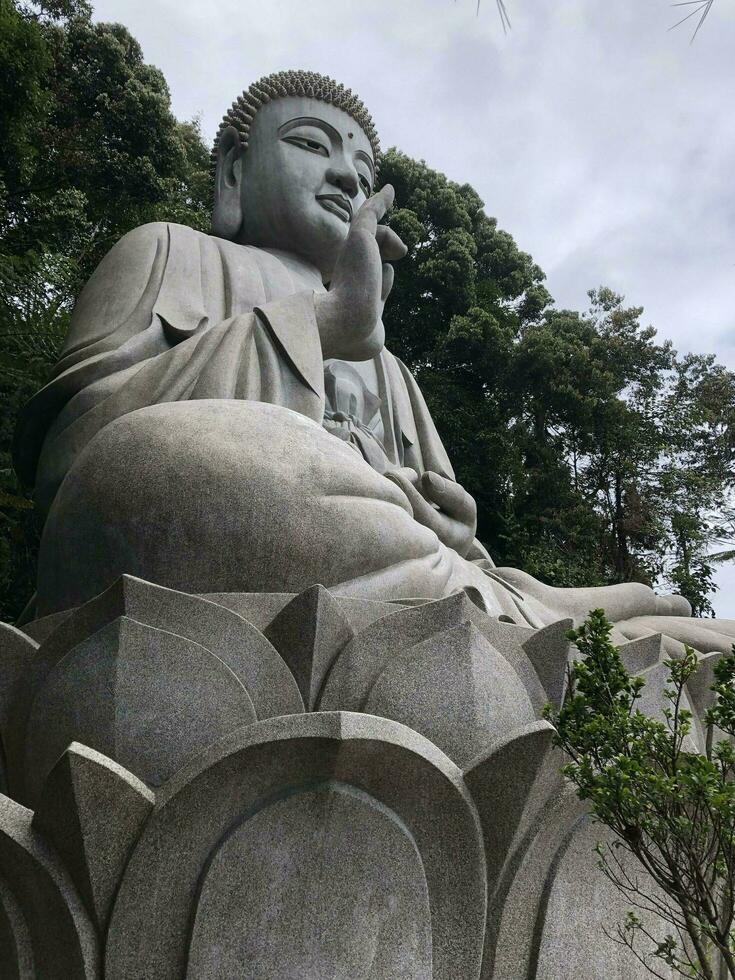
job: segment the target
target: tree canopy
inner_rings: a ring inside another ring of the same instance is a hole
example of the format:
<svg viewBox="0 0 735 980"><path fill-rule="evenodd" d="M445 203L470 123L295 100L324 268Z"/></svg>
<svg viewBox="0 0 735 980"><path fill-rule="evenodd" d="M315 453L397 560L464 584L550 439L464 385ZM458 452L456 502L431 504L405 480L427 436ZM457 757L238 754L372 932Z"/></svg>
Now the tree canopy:
<svg viewBox="0 0 735 980"><path fill-rule="evenodd" d="M386 309L387 344L416 373L462 483L478 499L479 535L499 564L518 566L554 585L571 586L636 581L669 586L685 594L699 615L710 611L714 559L708 557L719 538L730 539L735 395L735 376L708 356L679 354L642 321L643 310L603 286L590 291L587 311L555 310L541 270L485 212L477 193L393 149L387 155L380 174L396 188L396 207L390 221L409 246L409 254L397 267L395 288Z"/></svg>
<svg viewBox="0 0 735 980"><path fill-rule="evenodd" d="M649 683L663 667L667 685L646 703L644 677L631 677L610 637L611 627L602 610L595 610L581 627L568 633L581 657L571 667L565 702L560 710L546 709L557 730L556 741L571 760L562 768L596 819L613 831L614 839L598 846L599 866L630 908L612 937L627 946L652 975L662 979L673 974L703 980L735 976L735 655L709 654L706 667L688 646L679 658L666 661L644 674ZM710 671L713 682L699 704L709 705L696 716L690 708L691 691L687 686L698 671Z"/></svg>

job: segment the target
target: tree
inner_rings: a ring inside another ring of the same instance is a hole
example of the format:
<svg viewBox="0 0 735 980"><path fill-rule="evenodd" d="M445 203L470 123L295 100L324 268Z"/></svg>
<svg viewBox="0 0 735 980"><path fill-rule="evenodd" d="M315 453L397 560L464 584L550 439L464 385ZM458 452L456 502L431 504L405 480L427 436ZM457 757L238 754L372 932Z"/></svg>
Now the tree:
<svg viewBox="0 0 735 980"><path fill-rule="evenodd" d="M0 619L15 618L33 593L39 521L24 489L18 486L11 464L12 437L18 410L46 380L64 336L73 300L103 255L119 237L136 225L163 218L205 229L209 219L209 159L196 122L181 123L171 114L169 92L162 74L144 61L140 46L121 24L92 24L89 6L82 0L50 0L32 5L0 0L0 355Z"/></svg>
<svg viewBox="0 0 735 980"><path fill-rule="evenodd" d="M396 267L396 281L385 315L388 344L417 375L461 481L478 501L478 533L499 564L519 566L553 585L573 586L632 581L666 585L685 593L697 615L709 613L714 563L708 553L716 546L724 561L731 556L732 525L726 517L733 480L735 376L709 357L677 355L670 343L658 341L654 328L642 324L642 308L625 306L624 298L605 288L590 291L590 308L583 313L554 309L540 269L484 211L476 192L393 150L386 155L381 177L396 187L396 208L390 220L409 246L408 256Z"/></svg>
<svg viewBox="0 0 735 980"><path fill-rule="evenodd" d="M615 834L613 843L598 847L601 868L632 908L623 924L618 926L617 937L657 977L656 962L669 966L682 976L716 980L720 959L730 977L735 977L735 703L735 655L722 657L714 667L713 703L706 713L706 752L693 751L693 718L686 697L687 683L699 667L696 653L687 647L683 658L664 662L670 676L662 719L650 717L638 709L644 680L629 675L610 637L611 626L599 609L580 628L569 633L583 658L572 666L567 697L560 712L547 711L558 732L557 740L572 760L563 768L581 799L589 802L593 816ZM671 929L663 940L656 938L648 923L655 914ZM639 870L633 870L624 855L634 858Z"/></svg>

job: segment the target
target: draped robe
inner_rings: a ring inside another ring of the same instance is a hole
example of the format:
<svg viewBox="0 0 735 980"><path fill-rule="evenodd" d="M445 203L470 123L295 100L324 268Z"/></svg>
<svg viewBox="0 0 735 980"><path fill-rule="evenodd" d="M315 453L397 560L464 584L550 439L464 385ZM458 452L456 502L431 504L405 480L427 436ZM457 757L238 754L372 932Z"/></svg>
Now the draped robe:
<svg viewBox="0 0 735 980"><path fill-rule="evenodd" d="M93 566L101 547L92 545L76 565L85 510L74 510L96 476L89 455L122 421L152 407L183 403L246 403L257 424L248 419L241 431L255 433L262 468L267 468L268 445L281 437L278 428L295 426L299 438L289 443L290 469L297 473L307 457L335 457L310 497L297 494L295 477L287 489L296 502L278 530L287 547L301 508L331 508L329 521L318 520L318 531L328 540L309 543L322 563L304 561L303 582L294 573L264 577L252 570L208 582L209 567L190 580L179 570L201 556L175 555L162 574L174 576L164 583L194 591L287 591L311 584L309 576L340 592L377 598L415 595L434 598L460 588L474 588L489 613L537 627L569 614L578 622L590 607L602 606L618 624L620 638L660 631L705 650L728 648L735 630L731 622L699 624L687 617L658 615L668 607L647 588L633 583L604 589L554 590L513 569L495 569L487 557L468 562L440 543L432 532L413 521L410 505L397 487L336 441L324 450L324 367L313 296L324 289L318 271L290 254L239 245L172 224L154 223L132 230L107 255L79 297L66 342L51 381L28 403L16 438L16 466L24 482L34 485L38 505L49 514L42 544L39 575L40 613L83 601L110 582L102 579L127 570L147 575L146 565L132 569L105 556L99 569L84 576L83 561ZM405 367L385 349L376 361L386 419L386 453L393 464L454 478L453 470L416 382ZM262 518L232 516L250 526L236 528L248 546L257 545ZM173 452L206 455L206 447L187 443L183 432ZM169 426L192 416L174 409L161 415ZM260 566L278 565L272 549L259 556ZM306 436L289 412L314 424ZM243 472L243 492L257 461L251 458ZM266 492L282 493L283 469ZM225 455L249 451L237 443L225 446ZM89 539L104 531L105 519L86 533ZM144 550L142 544L128 541L126 555ZM268 413L256 405L273 405L288 412ZM72 565L86 582L76 587ZM136 469L131 453L125 464ZM342 479L344 493L333 491Z"/></svg>

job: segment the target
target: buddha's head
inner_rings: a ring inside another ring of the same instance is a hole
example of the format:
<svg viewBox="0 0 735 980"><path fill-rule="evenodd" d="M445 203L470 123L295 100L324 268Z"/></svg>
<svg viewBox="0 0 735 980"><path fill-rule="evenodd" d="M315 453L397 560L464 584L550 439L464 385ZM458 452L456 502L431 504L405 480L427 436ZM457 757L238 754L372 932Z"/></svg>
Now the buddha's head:
<svg viewBox="0 0 735 980"><path fill-rule="evenodd" d="M379 159L379 143L371 118L361 101L337 82L312 72L288 71L264 77L238 98L225 116L219 130L212 155L215 172L213 231L218 236L249 245L283 250L297 254L314 264L328 281L354 215L372 191Z"/></svg>

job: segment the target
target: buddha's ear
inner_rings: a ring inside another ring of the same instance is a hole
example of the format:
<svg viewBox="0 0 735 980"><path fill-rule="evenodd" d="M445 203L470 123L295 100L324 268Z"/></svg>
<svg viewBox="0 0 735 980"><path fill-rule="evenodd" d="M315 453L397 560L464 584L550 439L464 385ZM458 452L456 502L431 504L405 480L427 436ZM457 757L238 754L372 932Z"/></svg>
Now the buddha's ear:
<svg viewBox="0 0 735 980"><path fill-rule="evenodd" d="M233 126L229 126L220 133L217 148L214 203L212 218L213 235L226 239L233 240L237 238L242 222L241 184L242 174L242 148L238 131Z"/></svg>

